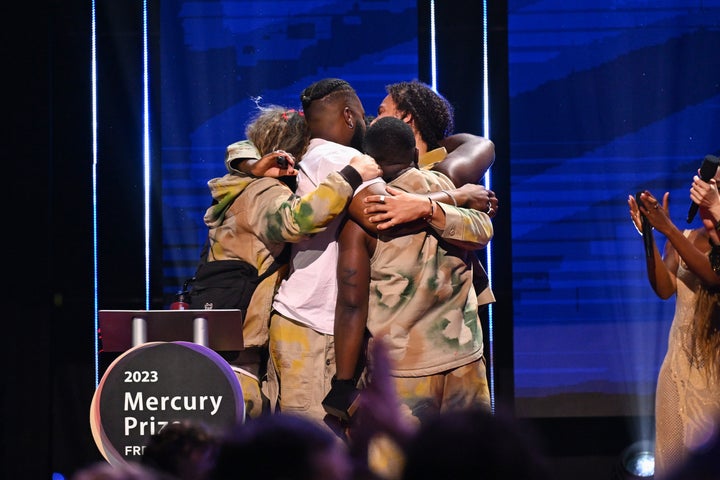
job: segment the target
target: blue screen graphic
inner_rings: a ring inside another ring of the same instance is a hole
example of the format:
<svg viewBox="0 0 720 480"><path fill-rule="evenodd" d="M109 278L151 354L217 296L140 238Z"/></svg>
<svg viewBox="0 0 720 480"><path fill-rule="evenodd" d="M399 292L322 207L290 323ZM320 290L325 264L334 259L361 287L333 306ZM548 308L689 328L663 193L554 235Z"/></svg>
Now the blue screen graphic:
<svg viewBox="0 0 720 480"><path fill-rule="evenodd" d="M357 91L368 115L374 114L385 95L385 85L418 77L417 11L415 2L406 0L351 2L337 1L258 1L252 0L209 2L168 0L161 3L161 109L162 121L163 271L166 294L174 294L195 271L207 231L202 217L211 201L206 182L225 173L224 158L226 146L243 138L247 121L257 110L256 104L274 104L300 109L299 93L314 81L327 77L338 77L349 81Z"/></svg>
<svg viewBox="0 0 720 480"><path fill-rule="evenodd" d="M681 228L697 228L686 223L691 181L705 155L720 149L720 55L720 1L509 1L508 17L512 212L512 247L515 391L518 412L531 416L652 414L656 377L667 346L667 336L674 309L674 298L663 302L654 295L646 276L643 242L631 223L626 197L646 188L659 197L669 190L672 220ZM661 249L665 238L655 233Z"/></svg>

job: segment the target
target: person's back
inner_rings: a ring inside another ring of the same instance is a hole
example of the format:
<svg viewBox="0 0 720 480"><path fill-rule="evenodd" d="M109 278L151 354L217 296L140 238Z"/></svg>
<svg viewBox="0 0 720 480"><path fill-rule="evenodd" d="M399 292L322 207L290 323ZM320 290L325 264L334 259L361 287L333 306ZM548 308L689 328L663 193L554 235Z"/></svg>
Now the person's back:
<svg viewBox="0 0 720 480"><path fill-rule="evenodd" d="M394 362L393 373L407 375L434 374L463 364L482 355L482 333L477 313L477 298L472 281L473 275L468 252L442 242L431 230L427 229L414 234L397 237L380 236L371 259L370 301L368 315L368 329L372 335L390 339L390 355ZM430 178L420 170L412 169L389 184L403 190L424 193L443 190L449 182Z"/></svg>
<svg viewBox="0 0 720 480"><path fill-rule="evenodd" d="M315 238L298 243L291 250L290 269L288 277L281 283L273 303L273 315L270 322L269 365L269 385L276 389L270 394L277 397L280 410L304 415L323 424L325 413L321 405L335 371L333 345L334 308L337 294L335 275L337 263L337 247L335 236L340 223L336 221L328 225L326 231ZM298 195L313 188L327 171L346 165L355 157L361 155L359 149L365 129L364 108L353 88L346 81L331 78L318 81L307 87L301 94L304 114L309 126L312 138L306 154L302 157L297 190Z"/></svg>
<svg viewBox="0 0 720 480"><path fill-rule="evenodd" d="M489 407L489 390L483 357L482 333L473 281L471 250L485 246L492 236L492 228L477 236L474 242L455 242L441 237L432 224L441 207L426 194L452 187L452 182L442 174L418 169L414 135L408 125L395 117L385 117L373 123L366 135L365 150L379 162L388 185L411 192L428 201L429 213L419 229L372 235L356 222L348 220L341 231L339 239L340 254L338 268L339 287L335 331L337 376L325 402L332 411L343 411L347 402L341 392L357 385L362 389L363 381L358 382L358 371L364 368L361 354L365 331L369 331L372 339L383 339L391 361L391 375L405 412L418 422L438 412L456 408ZM479 212L466 211L461 215L486 215Z"/></svg>
<svg viewBox="0 0 720 480"><path fill-rule="evenodd" d="M318 182L330 172L343 168L355 156L361 155L359 150L365 132L364 109L355 92L348 83L340 79L323 79L307 87L301 95L304 114L310 130L311 142L301 160L302 165L297 180L297 194L302 195L315 188ZM333 317L337 288L334 275L327 274L334 270L337 263L337 248L335 238L341 218L327 226L323 233L295 244L291 248L291 265L289 274L279 287L273 306L278 312L323 334L332 334Z"/></svg>
<svg viewBox="0 0 720 480"><path fill-rule="evenodd" d="M393 364L393 374L401 376L430 375L463 365L482 356L482 332L477 313L477 299L472 282L471 253L442 240L434 230L428 227L413 234L400 236L379 235L370 260L371 272L367 330L374 336L386 339ZM440 173L415 168L413 152L415 141L412 131L405 123L391 116L376 121L366 134L365 149L383 168L384 176L390 186L412 193L425 194L453 188L452 182Z"/></svg>
<svg viewBox="0 0 720 480"><path fill-rule="evenodd" d="M340 215L327 225L325 229L311 237L291 245L290 268L289 274L282 282L274 298L273 306L277 311L322 333L332 333L332 321L334 313L337 284L335 275L327 274L335 269L337 262L337 253L336 234L345 216ZM316 181L325 177L327 173L343 168L351 158L361 154L356 149L320 139L313 139L310 143L307 153L303 156L298 181L297 194L301 195L308 190L314 189Z"/></svg>

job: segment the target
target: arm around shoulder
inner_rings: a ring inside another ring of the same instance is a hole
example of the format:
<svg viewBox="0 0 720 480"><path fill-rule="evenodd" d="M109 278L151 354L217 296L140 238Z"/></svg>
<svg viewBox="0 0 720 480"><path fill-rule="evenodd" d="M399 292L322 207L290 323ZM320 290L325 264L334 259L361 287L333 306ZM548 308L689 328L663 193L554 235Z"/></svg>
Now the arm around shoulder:
<svg viewBox="0 0 720 480"><path fill-rule="evenodd" d="M445 138L440 143L449 153L443 161L436 164L432 169L442 173L449 177L456 186L468 183L478 183L495 161L495 147L492 141L484 137L466 133L459 133Z"/></svg>

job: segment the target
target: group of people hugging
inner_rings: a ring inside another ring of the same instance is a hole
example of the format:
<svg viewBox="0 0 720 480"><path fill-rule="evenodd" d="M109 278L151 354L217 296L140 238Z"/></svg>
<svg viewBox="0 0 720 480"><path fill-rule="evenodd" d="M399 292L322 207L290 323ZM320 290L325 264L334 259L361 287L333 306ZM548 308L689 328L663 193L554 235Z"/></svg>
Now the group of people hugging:
<svg viewBox="0 0 720 480"><path fill-rule="evenodd" d="M495 300L477 251L485 247L493 237L492 220L498 210L498 197L480 183L495 158L494 144L485 137L454 132L453 106L429 86L416 80L388 85L377 115L369 118L354 88L345 80L327 77L308 86L300 94L301 108L258 104L258 112L247 125L245 139L227 146L226 175L208 181L212 202L204 217L209 239L201 261L206 264L239 260L254 266L261 278L244 312L244 350L229 361L241 383L248 421L271 413L295 414L312 420L349 441L355 410L373 376L372 343L381 341L387 354L397 414L412 429L443 411L490 407L480 314L482 307ZM390 448L382 448L378 462L395 469ZM203 299L201 304L191 304L192 308L226 308Z"/></svg>

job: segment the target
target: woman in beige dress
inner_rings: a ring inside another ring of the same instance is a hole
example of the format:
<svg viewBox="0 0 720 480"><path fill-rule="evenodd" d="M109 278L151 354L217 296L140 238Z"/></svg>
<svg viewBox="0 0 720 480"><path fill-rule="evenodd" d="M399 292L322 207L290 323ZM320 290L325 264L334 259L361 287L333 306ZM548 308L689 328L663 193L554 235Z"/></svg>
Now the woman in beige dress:
<svg viewBox="0 0 720 480"><path fill-rule="evenodd" d="M655 414L656 435L655 444L655 479L662 479L685 461L689 453L702 445L720 425L720 312L720 235L707 207L701 205L700 212L704 227L681 231L669 219L668 204L669 193L665 193L662 204L646 190L640 195L641 207L632 196L628 200L631 216L637 229L641 232L641 212L650 224L668 239L661 257L653 237L653 254L647 257L648 278L655 293L664 300L676 294L676 307L668 338L668 349L659 373L656 393Z"/></svg>

